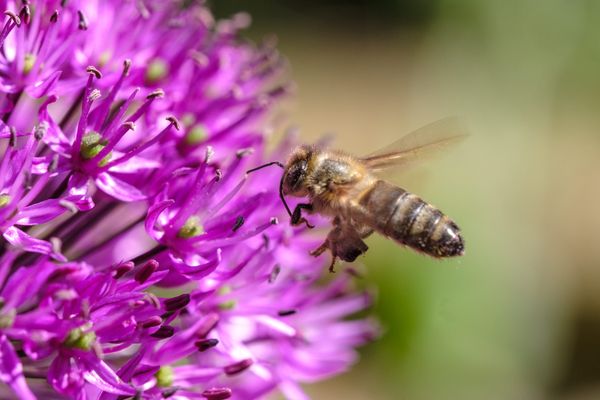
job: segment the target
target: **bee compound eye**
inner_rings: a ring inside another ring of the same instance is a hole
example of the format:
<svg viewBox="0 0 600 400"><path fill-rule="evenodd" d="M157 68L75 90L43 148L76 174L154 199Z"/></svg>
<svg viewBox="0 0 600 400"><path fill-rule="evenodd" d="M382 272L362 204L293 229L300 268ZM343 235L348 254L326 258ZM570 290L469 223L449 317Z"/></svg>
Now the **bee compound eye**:
<svg viewBox="0 0 600 400"><path fill-rule="evenodd" d="M305 173L306 167L306 161L300 161L292 166L289 171L287 175L286 180L287 187L293 190L297 189Z"/></svg>

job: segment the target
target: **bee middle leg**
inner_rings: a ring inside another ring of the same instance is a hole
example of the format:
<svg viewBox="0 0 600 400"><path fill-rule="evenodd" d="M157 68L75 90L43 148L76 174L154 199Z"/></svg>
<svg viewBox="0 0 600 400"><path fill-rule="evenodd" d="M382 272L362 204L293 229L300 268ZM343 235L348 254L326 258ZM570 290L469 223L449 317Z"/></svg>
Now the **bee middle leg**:
<svg viewBox="0 0 600 400"><path fill-rule="evenodd" d="M318 248L310 252L310 255L317 257L330 248L330 245L328 240L325 240Z"/></svg>
<svg viewBox="0 0 600 400"><path fill-rule="evenodd" d="M298 225L302 223L305 223L307 227L311 229L315 226L311 224L302 216L302 209L309 211L309 212L313 210L313 205L309 203L301 203L296 205L292 214L291 220L291 224L294 226Z"/></svg>
<svg viewBox="0 0 600 400"><path fill-rule="evenodd" d="M310 254L316 257L320 256L324 252L329 249L332 255L332 259L329 268L329 272L334 273L335 271L334 267L338 257L336 248L335 243L333 243L327 238L318 248L310 252Z"/></svg>

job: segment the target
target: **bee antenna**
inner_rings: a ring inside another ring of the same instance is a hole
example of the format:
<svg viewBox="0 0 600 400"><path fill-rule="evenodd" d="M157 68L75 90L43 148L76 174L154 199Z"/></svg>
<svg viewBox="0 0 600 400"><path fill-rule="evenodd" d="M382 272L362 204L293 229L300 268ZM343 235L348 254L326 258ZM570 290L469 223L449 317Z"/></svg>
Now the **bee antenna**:
<svg viewBox="0 0 600 400"><path fill-rule="evenodd" d="M280 180L279 195L281 200L285 207L288 214L289 214L290 218L292 218L292 213L285 199L283 191L283 188L285 173Z"/></svg>
<svg viewBox="0 0 600 400"><path fill-rule="evenodd" d="M277 161L273 161L251 169L245 172L248 174L262 169L273 165L276 165L283 169L285 169L285 165L280 162ZM284 175L282 175L282 177L280 181L279 194L281 200L284 205L286 210L290 217L292 217L292 213L285 199L283 192Z"/></svg>
<svg viewBox="0 0 600 400"><path fill-rule="evenodd" d="M285 167L282 163L277 161L273 161L251 169L245 172L248 174L267 167L274 165L276 165L283 169L285 169Z"/></svg>

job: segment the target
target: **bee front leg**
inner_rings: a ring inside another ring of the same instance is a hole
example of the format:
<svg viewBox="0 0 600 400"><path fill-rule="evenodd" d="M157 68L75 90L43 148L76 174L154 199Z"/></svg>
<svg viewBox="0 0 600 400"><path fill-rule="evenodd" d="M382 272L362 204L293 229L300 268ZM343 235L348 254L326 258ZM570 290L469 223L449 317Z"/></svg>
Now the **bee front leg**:
<svg viewBox="0 0 600 400"><path fill-rule="evenodd" d="M295 206L291 219L291 224L294 226L301 224L301 223L305 223L307 227L311 229L315 226L311 224L303 217L302 216L302 210L304 209L310 212L311 211L313 210L313 205L308 203L304 204L302 203Z"/></svg>

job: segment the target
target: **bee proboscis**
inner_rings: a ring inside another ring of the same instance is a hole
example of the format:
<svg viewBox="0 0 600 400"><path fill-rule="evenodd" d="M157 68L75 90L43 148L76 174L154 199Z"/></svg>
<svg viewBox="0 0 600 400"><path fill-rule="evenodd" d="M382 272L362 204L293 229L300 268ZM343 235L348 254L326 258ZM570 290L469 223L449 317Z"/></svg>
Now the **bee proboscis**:
<svg viewBox="0 0 600 400"><path fill-rule="evenodd" d="M278 165L285 169L280 184L280 196L291 219L292 225L306 224L309 228L313 227L302 215L303 211L332 217L333 227L323 244L310 253L318 256L328 249L332 254L331 272L337 258L351 262L369 249L363 240L375 231L417 251L436 258L460 256L464 254L464 242L458 227L454 222L439 210L419 197L389 182L378 177L379 172L403 165L419 158L426 153L442 148L465 137L465 130L456 118L446 118L410 133L383 149L365 157L355 157L340 151L304 145L297 148L292 152L286 164L274 162L247 171L252 172L270 165ZM292 212L285 200L285 195L308 198L310 202L297 204Z"/></svg>

